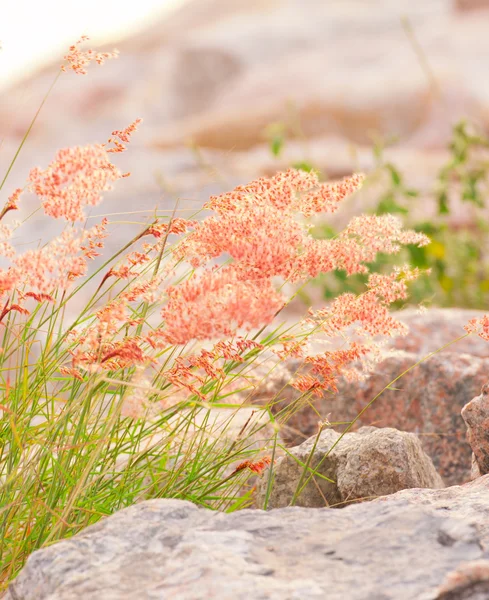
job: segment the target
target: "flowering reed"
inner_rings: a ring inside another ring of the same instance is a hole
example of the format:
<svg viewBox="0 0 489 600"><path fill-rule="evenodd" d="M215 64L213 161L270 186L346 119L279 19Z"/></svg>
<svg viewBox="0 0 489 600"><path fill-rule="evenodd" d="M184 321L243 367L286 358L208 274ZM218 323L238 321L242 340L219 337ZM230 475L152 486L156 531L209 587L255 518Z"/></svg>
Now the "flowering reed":
<svg viewBox="0 0 489 600"><path fill-rule="evenodd" d="M106 217L89 229L84 226L86 208L97 205L118 180L127 177L112 162L126 147L142 120L137 119L123 130L114 130L106 143L59 150L49 165L32 169L23 188L11 191L0 214L0 301L1 351L3 400L0 410L0 504L3 509L3 539L8 540L0 556L5 581L11 578L33 548L74 533L102 516L145 497L180 497L212 507L233 510L249 502L249 493L242 490L248 476L272 463L268 454L279 433L269 406L248 406L254 389L250 376L256 365L268 361L271 371L292 356L301 360L303 366L291 383L303 400L335 388L339 375L354 377L353 361L370 368L385 337L405 333L404 327L389 313L389 304L407 296L407 282L419 274L407 267L385 275L372 274L362 295L344 294L324 308L311 312L287 331L277 321L288 301L283 284L301 285L321 273L337 269L363 274L379 252L395 254L403 244L426 245L427 237L404 229L393 215L355 217L335 239L317 240L311 234L310 215L335 212L347 196L359 189L364 178L357 174L335 183L321 183L316 174L290 169L209 199L197 221L159 215L114 256L90 272L89 262L101 254L112 224ZM48 219L58 219L66 226L61 234L38 248L18 252L11 238L22 229L12 218L20 202L37 202ZM82 75L91 61L100 63L116 54L80 50L78 43L70 48L64 67ZM341 339L341 348L313 354L309 344L314 338ZM75 319L68 319L74 297L87 301ZM233 429L242 414L247 421Z"/></svg>

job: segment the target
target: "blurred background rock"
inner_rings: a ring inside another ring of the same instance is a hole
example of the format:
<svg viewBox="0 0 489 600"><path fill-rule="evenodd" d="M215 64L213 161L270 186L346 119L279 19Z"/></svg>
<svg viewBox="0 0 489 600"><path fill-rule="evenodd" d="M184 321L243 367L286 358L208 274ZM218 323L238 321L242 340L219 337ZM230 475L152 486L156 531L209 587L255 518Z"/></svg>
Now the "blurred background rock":
<svg viewBox="0 0 489 600"><path fill-rule="evenodd" d="M148 212L117 218L109 250L115 250L127 240L128 233L157 208L171 210L177 198L183 215L197 209L210 195L251 179L293 165L318 168L323 178L337 178L357 170L371 175L364 190L324 229L326 236L355 212L373 210L398 213L412 226L434 222L436 243L425 257L407 256L410 261L435 270L435 282L416 291L414 299L444 305L463 305L480 308L487 304L489 289L485 248L485 137L489 127L489 0L188 0L173 4L163 13L157 8L135 34L127 26L117 44L121 58L93 68L83 79L67 73L56 85L15 166L0 202L17 186L23 184L31 166L45 166L59 147L104 141L113 129L121 129L140 116L145 122L118 164L133 174L92 211L92 216L134 210ZM39 69L2 90L0 107L1 169L5 170L58 68L58 60ZM445 178L454 185L444 190L440 173L454 162L453 127L463 118L468 118L477 135L469 129L466 155ZM28 220L19 243L35 243L48 233L41 216ZM336 293L333 283L324 282L309 297L319 299ZM475 158L484 175L473 180L473 167L466 165ZM464 231L462 255L453 257L453 249L460 247L459 232ZM465 187L473 185L475 200L465 198ZM449 210L440 210L444 192ZM467 157L463 175L457 170ZM469 246L480 238L474 254ZM462 277L471 267L470 282ZM341 273L335 285L343 287Z"/></svg>

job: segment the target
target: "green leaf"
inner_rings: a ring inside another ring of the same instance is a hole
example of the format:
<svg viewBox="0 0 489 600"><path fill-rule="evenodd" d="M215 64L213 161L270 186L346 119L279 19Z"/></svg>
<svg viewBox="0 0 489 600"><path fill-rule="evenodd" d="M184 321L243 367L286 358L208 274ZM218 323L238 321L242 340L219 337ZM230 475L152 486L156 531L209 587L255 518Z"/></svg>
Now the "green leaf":
<svg viewBox="0 0 489 600"><path fill-rule="evenodd" d="M440 215L443 214L449 214L450 212L448 202L448 196L446 190L444 190L439 193L438 198L438 212Z"/></svg>
<svg viewBox="0 0 489 600"><path fill-rule="evenodd" d="M292 164L293 168L307 172L311 172L315 170L315 168L309 163L304 161L300 161Z"/></svg>
<svg viewBox="0 0 489 600"><path fill-rule="evenodd" d="M379 166L383 161L383 153L384 147L382 143L378 141L377 140L374 144L373 149L373 154L376 161Z"/></svg>
<svg viewBox="0 0 489 600"><path fill-rule="evenodd" d="M345 282L347 279L347 275L346 271L342 270L335 270L334 273L335 278L342 282Z"/></svg>
<svg viewBox="0 0 489 600"><path fill-rule="evenodd" d="M395 214L408 214L408 209L400 205L396 200L393 194L388 193L381 199L378 205L376 210L377 214L384 214L388 213Z"/></svg>
<svg viewBox="0 0 489 600"><path fill-rule="evenodd" d="M272 138L270 142L270 148L273 156L278 157L280 154L283 148L284 144L284 140L282 136L277 135Z"/></svg>
<svg viewBox="0 0 489 600"><path fill-rule="evenodd" d="M480 208L484 208L484 202L479 192L478 188L478 184L481 178L480 173L475 173L467 176L464 181L464 185L462 195L462 200L471 202Z"/></svg>
<svg viewBox="0 0 489 600"><path fill-rule="evenodd" d="M386 164L387 169L390 173L391 179L394 186L394 187L398 187L401 185L402 181L402 177L399 171L390 163Z"/></svg>
<svg viewBox="0 0 489 600"><path fill-rule="evenodd" d="M279 156L284 146L286 138L286 128L284 123L279 122L275 122L267 126L264 132L265 138L269 141L271 153L275 157Z"/></svg>
<svg viewBox="0 0 489 600"><path fill-rule="evenodd" d="M409 254L409 259L412 266L420 268L425 268L429 267L429 260L428 260L426 247L418 247L414 245L407 246Z"/></svg>

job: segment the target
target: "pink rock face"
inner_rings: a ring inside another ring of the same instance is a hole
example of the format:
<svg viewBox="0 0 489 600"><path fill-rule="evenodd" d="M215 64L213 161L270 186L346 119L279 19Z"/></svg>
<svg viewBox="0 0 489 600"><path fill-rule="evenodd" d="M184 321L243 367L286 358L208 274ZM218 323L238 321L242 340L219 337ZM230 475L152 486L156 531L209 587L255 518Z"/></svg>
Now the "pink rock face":
<svg viewBox="0 0 489 600"><path fill-rule="evenodd" d="M473 451L473 461L472 478L489 473L489 384L486 383L482 388L480 395L474 398L464 406L461 412L463 418L467 426L467 439Z"/></svg>
<svg viewBox="0 0 489 600"><path fill-rule="evenodd" d="M393 338L391 347L397 351L385 357L365 380L356 382L340 380L338 394L327 394L321 399L314 398L308 403L297 404L298 392L288 384L302 363L295 359L288 362L285 369L275 370L273 377L267 379L267 386L262 385L257 388L254 401L273 403L272 409L282 422L281 436L287 445L296 447L318 431L318 421L330 420L336 430L341 430L363 410L376 395L381 394L354 424L353 431L364 425L380 427L393 427L402 431L414 432L419 436L424 450L428 454L447 485L461 484L471 478L471 448L466 438L466 428L460 413L467 400L477 395L483 384L487 381L489 366L489 343L474 335L465 336L464 326L470 319L483 316L483 311L456 309L435 309L422 312L410 309L401 311L395 316L409 327L409 333L406 337ZM382 393L382 389L405 372L403 376ZM322 352L324 345L313 346L313 352Z"/></svg>

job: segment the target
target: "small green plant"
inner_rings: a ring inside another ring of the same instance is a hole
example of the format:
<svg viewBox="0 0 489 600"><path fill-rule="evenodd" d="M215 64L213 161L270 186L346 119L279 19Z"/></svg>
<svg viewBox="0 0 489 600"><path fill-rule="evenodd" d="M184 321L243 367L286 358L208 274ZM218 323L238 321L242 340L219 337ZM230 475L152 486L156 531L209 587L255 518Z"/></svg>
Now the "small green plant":
<svg viewBox="0 0 489 600"><path fill-rule="evenodd" d="M450 158L440 170L431 188L422 192L409 184L397 166L384 158L384 150L382 144L375 144L373 150L376 166L365 183L366 189L371 182L380 190L377 202L371 210L375 215L398 214L406 225L430 238L431 243L423 247L408 245L395 257L380 254L369 268L374 271L383 273L395 264L407 263L431 273L415 281L410 289L410 300L415 303L485 309L489 302L489 223L487 209L489 178L489 138L465 121L454 126L452 140L449 146ZM321 287L323 297L329 300L344 292L358 293L365 284L365 277L361 274L349 277L342 269L319 277L312 285ZM316 228L315 234L322 239L333 239L338 232L328 224L324 223ZM432 207L432 217L423 216L425 206ZM282 138L280 148L282 152L286 141Z"/></svg>
<svg viewBox="0 0 489 600"><path fill-rule="evenodd" d="M375 210L378 215L386 211L401 213L405 222L412 228L429 236L431 240L430 245L423 248L407 247L403 252L408 263L432 272L429 276L415 282L411 290L412 300L418 302L428 302L441 306L457 306L471 308L485 308L489 300L489 247L487 241L489 226L486 210L486 202L489 178L489 140L467 123L462 122L454 126L452 140L449 146L451 156L439 173L431 189L423 193L406 186L403 177L393 164L384 161L379 154L378 168L387 173L389 183ZM423 204L430 206L436 211L430 219L422 218ZM469 217L460 223L460 216Z"/></svg>

